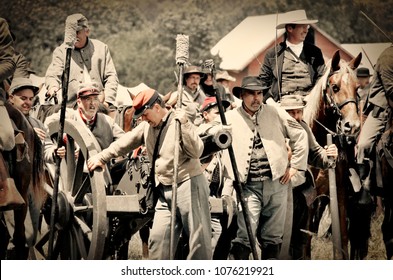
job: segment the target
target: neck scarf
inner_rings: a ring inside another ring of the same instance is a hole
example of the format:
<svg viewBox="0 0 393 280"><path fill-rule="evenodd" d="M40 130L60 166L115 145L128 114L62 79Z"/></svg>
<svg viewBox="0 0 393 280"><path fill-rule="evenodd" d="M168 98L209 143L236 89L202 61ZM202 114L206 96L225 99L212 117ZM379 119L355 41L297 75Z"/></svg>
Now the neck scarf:
<svg viewBox="0 0 393 280"><path fill-rule="evenodd" d="M81 117L81 118L86 125L90 127L88 128L92 128L96 120L96 118L97 114L94 115L90 120L87 118L86 117L83 113L81 109L79 107L78 111L79 109L79 113Z"/></svg>

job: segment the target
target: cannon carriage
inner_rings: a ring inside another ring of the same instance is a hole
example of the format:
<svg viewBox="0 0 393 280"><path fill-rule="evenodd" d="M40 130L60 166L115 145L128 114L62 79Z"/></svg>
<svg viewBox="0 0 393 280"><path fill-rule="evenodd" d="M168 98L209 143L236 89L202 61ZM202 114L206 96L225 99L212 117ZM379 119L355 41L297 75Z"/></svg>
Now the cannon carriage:
<svg viewBox="0 0 393 280"><path fill-rule="evenodd" d="M67 151L79 151L77 156L73 153L67 152L66 158L61 160L54 227L45 229L44 225L50 225L53 190L54 166L48 166L46 173L46 183L45 187L48 197L42 211L41 235L31 252L32 259L48 259L49 232L52 231L53 236L53 244L52 259L128 259L129 242L134 234L152 220L154 215L153 211L144 212L139 203L146 193L145 177L148 160L141 155L137 155L123 159L120 163L124 168L124 173L120 179L113 179L107 169L89 172L86 167L86 159L100 152L100 147L94 136L88 128L75 120L65 119L63 136ZM212 215L226 215L227 201L220 199L210 198L211 211ZM48 125L50 137L56 140L59 129L59 122L53 122ZM232 205L227 209L234 209Z"/></svg>

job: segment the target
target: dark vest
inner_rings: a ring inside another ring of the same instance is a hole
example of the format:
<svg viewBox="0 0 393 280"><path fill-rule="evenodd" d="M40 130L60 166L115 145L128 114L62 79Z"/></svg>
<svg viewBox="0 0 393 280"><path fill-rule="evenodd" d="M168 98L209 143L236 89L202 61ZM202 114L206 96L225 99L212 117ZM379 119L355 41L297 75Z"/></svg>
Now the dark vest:
<svg viewBox="0 0 393 280"><path fill-rule="evenodd" d="M288 94L298 94L305 95L312 86L311 80L308 68L308 65L292 55L292 53L288 51L285 51L283 64L282 77L282 91L283 95Z"/></svg>

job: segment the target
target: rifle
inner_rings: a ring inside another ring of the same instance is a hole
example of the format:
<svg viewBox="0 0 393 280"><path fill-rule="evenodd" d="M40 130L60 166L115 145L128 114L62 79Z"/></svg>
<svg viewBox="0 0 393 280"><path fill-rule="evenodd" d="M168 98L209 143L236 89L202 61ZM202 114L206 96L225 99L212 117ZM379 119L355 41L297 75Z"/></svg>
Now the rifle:
<svg viewBox="0 0 393 280"><path fill-rule="evenodd" d="M329 204L330 208L332 225L333 249L333 255L335 260L343 260L342 247L341 236L339 216L338 204L337 195L336 176L335 171L335 165L331 158L329 159L329 168L328 172L329 182L329 196L330 200ZM327 145L332 145L332 135L327 133Z"/></svg>
<svg viewBox="0 0 393 280"><path fill-rule="evenodd" d="M392 44L393 42L393 41L379 26L372 20L362 11L359 12L375 27L388 39Z"/></svg>
<svg viewBox="0 0 393 280"><path fill-rule="evenodd" d="M228 150L230 158L232 165L234 177L234 187L237 193L241 206L243 210L243 214L246 226L254 261L258 259L258 254L256 248L256 242L251 228L249 208L245 201L243 193L243 186L240 181L235 156L233 149L232 144L229 144ZM217 89L217 83L215 79L215 70L214 61L210 59L205 61L204 67L210 69L212 77L215 94L222 124L227 126L226 116L225 118L224 109L222 103L221 97Z"/></svg>
<svg viewBox="0 0 393 280"><path fill-rule="evenodd" d="M77 22L70 22L66 21L65 39L64 40L67 46L66 51L66 56L63 74L62 77L62 100L60 114L60 118L59 122L60 124L58 133L57 138L57 148L64 146L63 137L65 118L66 106L68 98L68 88L70 67L70 63L72 51L74 47L74 43L76 40L77 26ZM60 167L61 159L56 155L55 165L56 163L52 200L50 220L50 228L48 244L48 259L52 259L53 248L54 238L54 231L57 202L60 172Z"/></svg>
<svg viewBox="0 0 393 280"><path fill-rule="evenodd" d="M175 243L174 239L175 233L176 208L177 192L178 169L180 137L180 123L178 120L175 127L175 139L174 162L174 175L172 189L172 201L171 216L170 239L170 259L173 260L176 251L174 247ZM176 63L178 67L179 72L178 79L178 91L177 108L181 108L182 104L183 82L183 76L184 68L186 64L188 59L189 37L186 35L178 34L176 40Z"/></svg>

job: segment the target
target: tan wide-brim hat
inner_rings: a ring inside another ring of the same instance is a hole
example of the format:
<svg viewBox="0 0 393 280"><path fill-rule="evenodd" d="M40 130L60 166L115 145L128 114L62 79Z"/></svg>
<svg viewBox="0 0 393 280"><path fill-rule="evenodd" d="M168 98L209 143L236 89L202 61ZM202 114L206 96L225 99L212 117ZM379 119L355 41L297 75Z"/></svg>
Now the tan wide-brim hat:
<svg viewBox="0 0 393 280"><path fill-rule="evenodd" d="M33 84L30 78L20 77L14 77L12 80L9 90L9 94L14 94L15 92L24 88L29 88L33 90L34 95L37 95L39 88Z"/></svg>
<svg viewBox="0 0 393 280"><path fill-rule="evenodd" d="M225 80L235 82L236 80L236 78L229 75L229 73L225 70L223 71L218 71L216 75L216 79L217 81L221 80Z"/></svg>
<svg viewBox="0 0 393 280"><path fill-rule="evenodd" d="M285 28L285 25L290 24L311 24L316 23L319 21L317 20L308 19L305 10L295 10L289 12L283 13L278 15L278 24L275 29L278 29Z"/></svg>
<svg viewBox="0 0 393 280"><path fill-rule="evenodd" d="M288 110L302 109L306 106L307 102L304 100L302 96L298 95L286 95L281 97L280 105L283 109Z"/></svg>

